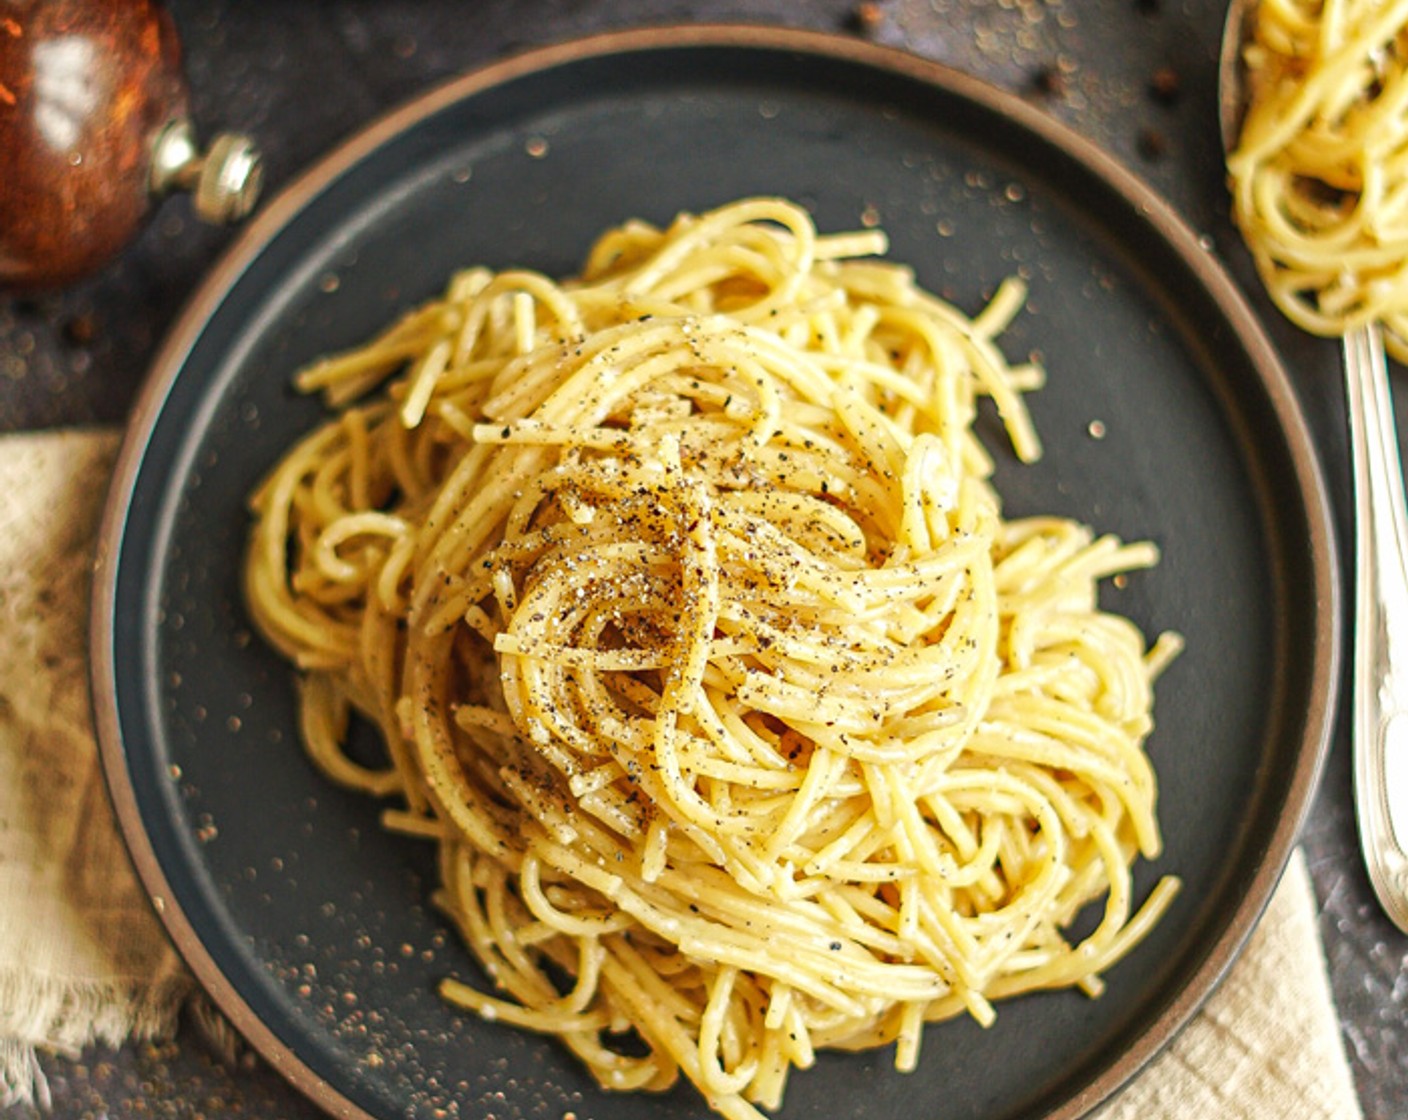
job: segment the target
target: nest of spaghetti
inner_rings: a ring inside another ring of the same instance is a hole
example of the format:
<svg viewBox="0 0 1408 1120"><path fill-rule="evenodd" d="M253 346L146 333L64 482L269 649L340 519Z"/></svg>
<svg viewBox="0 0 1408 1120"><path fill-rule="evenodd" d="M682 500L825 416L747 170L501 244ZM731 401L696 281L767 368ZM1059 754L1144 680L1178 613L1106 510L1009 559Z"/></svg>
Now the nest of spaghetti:
<svg viewBox="0 0 1408 1120"><path fill-rule="evenodd" d="M1061 517L1004 520L973 425L980 397L991 396L1022 459L1039 453L1021 395L1043 381L1036 364L1009 364L993 340L1022 305L1022 285L1010 280L973 319L920 288L908 269L875 258L887 247L878 230L820 237L806 211L781 199L751 199L659 228L633 221L602 235L578 279L558 284L534 272L470 270L366 346L305 368L298 385L324 394L336 415L287 454L256 492L246 592L259 629L299 667L303 742L330 779L390 800L384 823L439 845L441 903L485 974L444 979L442 995L479 1015L558 1036L608 1089L666 1089L684 1072L718 1113L740 1120L779 1105L790 1068L811 1066L817 1049L893 1046L898 1067L915 1066L925 1023L965 1013L990 1024L994 1000L1045 987L1100 992L1100 975L1148 931L1177 889L1167 877L1137 906L1129 867L1160 852L1155 777L1143 745L1151 727L1151 681L1178 646L1098 607L1098 580L1157 560L1152 544L1125 544ZM380 727L389 762L368 768L344 750L352 712ZM1103 897L1092 931L1075 943L1065 932L1083 906Z"/></svg>
<svg viewBox="0 0 1408 1120"><path fill-rule="evenodd" d="M1401 0L1258 0L1250 5L1242 61L1250 98L1237 141L1226 162L1234 214L1273 302L1296 325L1324 338L1379 323L1390 355L1408 363L1408 146L1403 142L1408 120L1408 2Z"/></svg>

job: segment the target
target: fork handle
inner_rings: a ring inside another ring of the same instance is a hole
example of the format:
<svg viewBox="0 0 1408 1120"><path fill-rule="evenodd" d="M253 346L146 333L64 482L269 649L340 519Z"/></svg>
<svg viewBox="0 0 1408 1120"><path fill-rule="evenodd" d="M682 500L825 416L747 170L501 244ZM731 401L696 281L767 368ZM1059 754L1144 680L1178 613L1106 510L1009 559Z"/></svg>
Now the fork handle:
<svg viewBox="0 0 1408 1120"><path fill-rule="evenodd" d="M1399 452L1382 339L1376 325L1348 331L1343 342L1354 482L1356 565L1352 730L1355 800L1361 846L1371 882L1385 912L1398 927L1408 933L1408 525Z"/></svg>

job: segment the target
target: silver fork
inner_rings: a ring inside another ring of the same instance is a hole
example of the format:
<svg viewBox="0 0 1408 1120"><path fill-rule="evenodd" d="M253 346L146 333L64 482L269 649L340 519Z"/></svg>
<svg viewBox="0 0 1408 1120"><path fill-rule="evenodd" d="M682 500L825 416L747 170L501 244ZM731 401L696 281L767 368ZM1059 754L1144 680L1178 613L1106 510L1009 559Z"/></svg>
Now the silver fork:
<svg viewBox="0 0 1408 1120"><path fill-rule="evenodd" d="M1344 357L1354 479L1356 584L1352 731L1355 797L1361 847L1372 885L1386 913L1398 927L1408 933L1408 526L1398 444L1381 335L1376 324L1351 330L1344 336Z"/></svg>
<svg viewBox="0 0 1408 1120"><path fill-rule="evenodd" d="M1343 341L1354 481L1356 586L1352 714L1355 801L1361 847L1371 882L1385 912L1398 927L1408 933L1408 529L1399 452L1381 334L1376 324L1347 331ZM1219 122L1225 149L1234 147L1246 104L1247 88L1243 71L1243 46L1256 0L1231 0L1225 21L1219 67Z"/></svg>

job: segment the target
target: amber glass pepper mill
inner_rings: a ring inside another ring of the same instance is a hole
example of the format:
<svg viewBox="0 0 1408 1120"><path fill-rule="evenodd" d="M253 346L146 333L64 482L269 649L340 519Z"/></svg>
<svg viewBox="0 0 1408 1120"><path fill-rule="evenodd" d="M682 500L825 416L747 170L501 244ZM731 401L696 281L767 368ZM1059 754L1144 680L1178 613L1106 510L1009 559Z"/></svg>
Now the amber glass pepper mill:
<svg viewBox="0 0 1408 1120"><path fill-rule="evenodd" d="M0 0L0 289L33 289L59 286L99 268L132 240L161 196L175 189L190 190L196 213L213 223L238 220L252 209L261 185L259 155L247 137L219 134L204 151L195 143L176 31L168 13L152 0Z"/></svg>

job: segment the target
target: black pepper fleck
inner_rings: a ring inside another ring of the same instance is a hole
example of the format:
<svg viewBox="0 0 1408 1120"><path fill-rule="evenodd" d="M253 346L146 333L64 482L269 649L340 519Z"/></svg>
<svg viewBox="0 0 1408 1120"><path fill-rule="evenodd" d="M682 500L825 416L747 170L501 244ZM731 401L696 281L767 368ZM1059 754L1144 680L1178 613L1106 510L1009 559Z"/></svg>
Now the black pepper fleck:
<svg viewBox="0 0 1408 1120"><path fill-rule="evenodd" d="M1172 105L1177 101L1181 92L1181 83L1178 71L1171 66L1162 66L1155 70L1150 80L1149 87L1149 94L1158 102L1165 105Z"/></svg>

